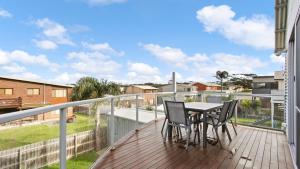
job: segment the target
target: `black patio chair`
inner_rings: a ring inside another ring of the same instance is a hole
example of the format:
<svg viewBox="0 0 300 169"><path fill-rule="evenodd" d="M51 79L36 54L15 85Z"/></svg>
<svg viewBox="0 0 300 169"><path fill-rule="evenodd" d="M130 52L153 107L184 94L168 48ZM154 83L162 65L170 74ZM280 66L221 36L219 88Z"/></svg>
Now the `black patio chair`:
<svg viewBox="0 0 300 169"><path fill-rule="evenodd" d="M165 116L164 122L161 130L161 134L163 135L163 131L165 127L166 122L168 119L167 111L165 103L165 101L175 101L175 100L174 96L163 96L162 98L161 96L163 105Z"/></svg>
<svg viewBox="0 0 300 169"><path fill-rule="evenodd" d="M226 121L231 123L235 133L237 136L237 132L234 123L233 125L233 121L231 120L234 114L236 106L237 106L238 100L233 100L230 106L228 114L227 119Z"/></svg>
<svg viewBox="0 0 300 169"><path fill-rule="evenodd" d="M226 124L229 111L230 106L232 102L230 101L225 101L223 105L219 114L220 115L208 114L207 121L207 125L212 125L213 128L215 132L217 137L217 141L218 141L221 147L222 148L223 148L222 144L220 140L218 132L218 128L224 126L225 128L225 130L228 136L230 141L232 141L229 131Z"/></svg>
<svg viewBox="0 0 300 169"><path fill-rule="evenodd" d="M169 128L171 127L184 128L186 131L187 135L185 148L188 149L190 138L191 130L191 126L193 123L190 118L188 113L185 108L184 102L166 101L165 101L168 119L167 128L165 132L164 138L164 142L166 142L167 133Z"/></svg>

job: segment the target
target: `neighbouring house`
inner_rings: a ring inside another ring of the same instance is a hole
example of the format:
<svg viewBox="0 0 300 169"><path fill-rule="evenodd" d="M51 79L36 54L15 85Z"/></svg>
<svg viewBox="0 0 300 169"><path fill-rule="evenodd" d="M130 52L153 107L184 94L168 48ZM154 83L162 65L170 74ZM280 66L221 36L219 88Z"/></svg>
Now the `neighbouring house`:
<svg viewBox="0 0 300 169"><path fill-rule="evenodd" d="M152 86L146 85L131 85L126 87L126 94L138 94L142 93L144 94L143 96L144 100L144 104L149 105L154 105L155 101L155 94L151 94L151 93L155 93L158 92L158 88Z"/></svg>
<svg viewBox="0 0 300 169"><path fill-rule="evenodd" d="M209 83L196 82L192 84L192 85L196 87L197 91L212 91L221 90L221 85L220 85L213 83Z"/></svg>
<svg viewBox="0 0 300 169"><path fill-rule="evenodd" d="M245 88L243 86L239 85L228 85L227 88L228 86L228 90L230 93L235 92L244 92L245 90Z"/></svg>
<svg viewBox="0 0 300 169"><path fill-rule="evenodd" d="M176 91L179 92L195 92L197 91L197 87L192 85L191 83L177 83ZM163 85L159 87L159 91L162 92L172 92L173 90L173 85L171 84L165 84L167 85Z"/></svg>
<svg viewBox="0 0 300 169"><path fill-rule="evenodd" d="M5 77L0 77L0 113L6 113L13 112L19 110L30 109L50 105L69 102L71 96L72 90L72 86L44 82L13 78ZM31 120L40 120L59 119L59 112L49 112L36 116ZM68 110L68 118L73 118L73 111L70 107Z"/></svg>
<svg viewBox="0 0 300 169"><path fill-rule="evenodd" d="M284 72L282 71L276 71L274 74L274 76L257 76L253 77L252 87L253 87L252 93L255 94L283 94L284 92Z"/></svg>

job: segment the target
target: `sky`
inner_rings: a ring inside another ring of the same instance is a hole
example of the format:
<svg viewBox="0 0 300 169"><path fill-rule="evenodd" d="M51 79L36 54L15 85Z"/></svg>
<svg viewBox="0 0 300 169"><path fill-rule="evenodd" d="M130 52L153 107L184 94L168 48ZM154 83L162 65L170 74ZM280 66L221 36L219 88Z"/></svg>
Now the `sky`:
<svg viewBox="0 0 300 169"><path fill-rule="evenodd" d="M46 1L30 0L23 1L17 0L6 1L0 0L0 76L10 77L64 84L74 83L83 76L89 76L125 84L150 82L155 83L165 83L171 78L171 72L176 72L177 81L216 81L215 74L216 70L227 71L231 74L244 73L254 73L260 75L272 75L274 71L283 69L284 56L274 56L274 1L270 0L184 0L50 0Z"/></svg>

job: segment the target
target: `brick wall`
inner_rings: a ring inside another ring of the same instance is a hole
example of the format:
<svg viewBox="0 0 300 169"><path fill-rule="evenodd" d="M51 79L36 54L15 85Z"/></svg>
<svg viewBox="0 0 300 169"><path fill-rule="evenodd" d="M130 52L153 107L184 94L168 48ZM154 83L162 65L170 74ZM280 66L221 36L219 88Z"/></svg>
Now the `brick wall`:
<svg viewBox="0 0 300 169"><path fill-rule="evenodd" d="M42 84L31 82L21 81L17 80L3 79L0 78L0 88L12 88L13 90L13 94L11 95L5 95L0 93L0 99L3 98L14 98L21 97L22 99L22 106L23 108L30 107L42 106L44 104L55 104L69 102L71 97L72 89L67 87L62 86L58 86L47 84ZM66 89L67 91L67 97L52 97L52 90L54 90L55 89ZM45 113L44 115L40 115L39 114L38 119L50 119L59 117L57 112L53 112L49 113ZM39 95L28 95L27 93L27 89L32 89L30 88L35 88L40 90L40 91ZM68 111L68 116L72 116L73 112L70 108Z"/></svg>

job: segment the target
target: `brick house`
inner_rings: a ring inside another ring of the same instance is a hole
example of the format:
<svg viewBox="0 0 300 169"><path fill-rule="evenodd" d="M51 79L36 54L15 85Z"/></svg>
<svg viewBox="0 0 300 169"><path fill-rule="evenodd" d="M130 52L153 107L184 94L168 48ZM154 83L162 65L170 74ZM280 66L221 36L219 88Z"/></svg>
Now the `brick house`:
<svg viewBox="0 0 300 169"><path fill-rule="evenodd" d="M56 104L69 102L72 92L72 86L66 85L55 84L42 82L20 79L5 77L0 77L0 113L6 113L13 112L19 110L29 109L43 106ZM59 112L53 111L55 112L50 112L39 115L35 117L34 116L34 120L42 120L57 119L59 116ZM72 108L68 108L68 118L73 117L73 112Z"/></svg>
<svg viewBox="0 0 300 169"><path fill-rule="evenodd" d="M150 93L154 93L158 92L158 88L152 87L153 86L143 85L131 85L126 88L126 94L132 94L145 93L144 97L143 95L144 100L144 104L151 105L153 105L155 101L155 95Z"/></svg>
<svg viewBox="0 0 300 169"><path fill-rule="evenodd" d="M216 84L212 83L206 83L196 82L191 85L196 86L198 92L199 91L212 91L221 90L221 85Z"/></svg>

